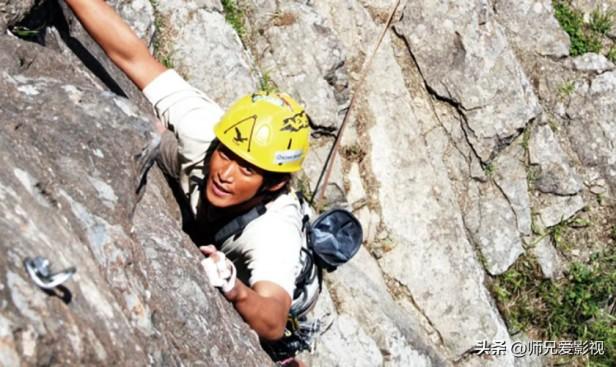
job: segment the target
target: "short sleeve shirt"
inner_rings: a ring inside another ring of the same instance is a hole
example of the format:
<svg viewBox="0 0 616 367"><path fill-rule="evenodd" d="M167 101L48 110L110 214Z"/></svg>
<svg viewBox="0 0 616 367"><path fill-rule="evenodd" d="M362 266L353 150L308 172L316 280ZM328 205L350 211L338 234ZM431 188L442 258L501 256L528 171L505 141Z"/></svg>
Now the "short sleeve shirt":
<svg viewBox="0 0 616 367"><path fill-rule="evenodd" d="M224 242L220 249L235 265L238 271L238 278L250 286L259 281L269 281L281 286L293 299L294 282L300 267L300 250L305 241L301 228L302 218L301 208L294 194L283 194L266 204L267 212L249 223L238 238L231 237ZM167 70L152 81L142 91L152 104L158 117L169 130L173 131L178 140L178 156L181 166L180 183L185 195L189 198L193 214L197 216L197 207L202 194L202 184L205 174L204 160L207 150L215 139L214 127L223 114L222 108L203 93L189 84L173 70Z"/></svg>

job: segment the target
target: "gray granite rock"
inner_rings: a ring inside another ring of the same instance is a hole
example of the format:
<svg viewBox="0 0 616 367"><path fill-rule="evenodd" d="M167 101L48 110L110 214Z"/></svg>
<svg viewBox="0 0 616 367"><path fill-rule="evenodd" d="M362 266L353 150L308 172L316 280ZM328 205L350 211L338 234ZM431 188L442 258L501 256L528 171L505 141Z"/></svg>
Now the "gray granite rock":
<svg viewBox="0 0 616 367"><path fill-rule="evenodd" d="M545 366L548 362L546 361L547 357L540 354L542 353L531 354L533 353L524 352L522 356L517 357L515 361L515 367L541 367ZM518 344L517 351L525 351L529 349L529 345L532 345L533 342L542 342L537 340L532 340L529 336L524 333L517 333L513 338L513 343Z"/></svg>
<svg viewBox="0 0 616 367"><path fill-rule="evenodd" d="M470 199L476 203L476 209L468 213L465 217L465 223L471 234L473 240L479 247L484 260L486 269L490 274L495 275L504 273L524 251L516 220L516 216L510 204L502 194L498 187L491 183L480 184L470 192Z"/></svg>
<svg viewBox="0 0 616 367"><path fill-rule="evenodd" d="M365 329L354 319L347 315L339 315L336 310L336 306L327 291L323 292L313 313L330 322L328 330L318 338L313 353L304 352L298 358L312 366L341 366L346 365L371 367L383 365L383 356L376 343L367 333Z"/></svg>
<svg viewBox="0 0 616 367"><path fill-rule="evenodd" d="M383 272L408 288L418 306L442 336L443 342L450 358L455 359L473 346L480 337L490 338L504 328L500 317L488 300L488 294L482 284L483 271L475 258L472 247L466 238L461 216L443 163L430 154L422 134L422 120L418 119L410 106L411 98L404 84L400 68L385 43L375 59L375 65L381 65L369 73L366 81L365 110L373 122L367 133L371 146L375 147L368 156L373 174L379 179L378 194L382 218L397 244L391 251L385 253L380 261ZM465 326L462 330L455 327L463 318ZM460 274L454 278L450 274Z"/></svg>
<svg viewBox="0 0 616 367"><path fill-rule="evenodd" d="M560 277L562 274L564 269L562 261L549 236L545 236L538 241L530 251L536 258L540 266L543 276L547 279L554 279Z"/></svg>
<svg viewBox="0 0 616 367"><path fill-rule="evenodd" d="M127 21L135 32L146 44L151 45L155 31L155 19L154 10L150 1L148 0L113 0L109 2L126 22Z"/></svg>
<svg viewBox="0 0 616 367"><path fill-rule="evenodd" d="M608 183L611 192L616 192L616 157L614 153L616 145L616 127L613 122L616 114L616 72L610 71L594 77L589 84L582 88L578 88L571 97L571 101L567 109L567 115L571 120L566 131L572 147L581 163L586 167L593 167L600 171L603 177Z"/></svg>
<svg viewBox="0 0 616 367"><path fill-rule="evenodd" d="M542 195L543 201L536 209L540 223L544 227L551 227L564 221L574 216L579 211L584 208L585 204L584 200L580 195L566 196Z"/></svg>
<svg viewBox="0 0 616 367"><path fill-rule="evenodd" d="M330 312L336 319L313 353L302 357L312 365L531 366L538 361L516 360L510 355L487 360L468 352L479 340L513 342L484 284L485 272L500 274L522 253L521 239L530 234L530 200L539 225L552 226L574 215L583 205L579 173L592 192L607 195L614 190L614 74L602 58L593 54L562 61L568 47L548 1L405 2L394 19L398 35L388 32L362 90L354 88L382 26L391 2L359 0L288 2L253 0L240 3L247 16L246 49L226 21L219 0L173 0L156 2L159 18L168 25L172 62L190 81L225 106L256 87L260 68L282 89L299 98L318 125L337 126L347 106L352 89L360 95L342 146L358 145L366 154L361 161L336 160L329 190L335 200L352 207L364 226L366 246L352 262L330 275L316 312ZM114 68L64 7L66 26L53 21L45 32L47 48L0 36L0 95L0 119L7 120L0 126L0 234L11 241L1 245L6 256L0 256L0 365L48 364L59 359L70 365L265 365L269 362L259 350L254 333L246 328L227 302L205 284L197 264L199 255L177 227L175 205L159 174L153 171L143 199L138 204L131 188L135 174L128 158L144 141L149 124L142 110L150 108L137 89ZM66 285L74 297L69 305L40 291L29 282L19 262L34 247L53 260L57 267L78 264L78 274ZM149 2L116 0L111 2L147 43L151 42L152 10ZM313 186L333 138L315 139L304 170ZM21 21L32 5L31 0L0 2L0 30ZM546 276L559 274L553 247L542 243L533 250ZM543 168L529 200L525 164ZM527 157L519 135L536 116ZM574 1L604 8L613 2ZM564 94L562 88L573 83L575 90ZM484 270L476 251L486 260ZM547 126L559 128L557 137Z"/></svg>
<svg viewBox="0 0 616 367"><path fill-rule="evenodd" d="M254 92L258 87L258 72L253 62L253 58L244 48L237 34L225 20L219 1L189 0L157 1L157 9L165 21L168 35L165 39L169 44L170 57L175 68L196 87L203 91L224 108L243 95Z"/></svg>
<svg viewBox="0 0 616 367"><path fill-rule="evenodd" d="M252 0L250 16L255 28L254 52L260 68L274 80L280 89L289 93L307 106L307 111L317 125L328 126L338 126L341 121L341 107L348 102L345 60L340 43L330 28L326 27L323 17L310 6L295 2L281 2L274 6L266 1Z"/></svg>
<svg viewBox="0 0 616 367"><path fill-rule="evenodd" d="M518 232L522 235L527 235L531 234L531 206L528 191L528 186L527 171L525 163L525 152L522 146L523 136L512 143L510 147L505 151L500 153L494 162L494 181L497 186L509 203L515 215L515 220Z"/></svg>
<svg viewBox="0 0 616 367"><path fill-rule="evenodd" d="M568 55L570 43L567 35L562 29L554 16L554 12L551 0L524 0L520 1L508 0L496 0L494 3L494 9L498 22L504 27L509 39L520 52L533 52L543 56L563 57Z"/></svg>
<svg viewBox="0 0 616 367"><path fill-rule="evenodd" d="M4 34L7 28L16 24L23 20L30 11L37 1L35 0L0 0L0 34Z"/></svg>
<svg viewBox="0 0 616 367"><path fill-rule="evenodd" d="M349 332L354 329L363 334L363 338L372 341L379 352L379 362L375 365L392 366L410 365L415 366L442 366L446 364L435 346L428 344L421 326L405 315L405 310L395 303L384 281L377 263L365 249L361 249L357 256L347 264L328 277L329 291L334 299L337 318L333 325L333 331L328 331L321 339L314 357L310 358L311 365L322 365L326 361L335 361L335 365L344 365L346 359L351 358L351 360L362 359L367 362L376 360L371 355L361 356L371 349L360 348L342 354L340 349L345 347L339 343L350 337L337 338L334 334ZM325 295L315 313L316 315L333 312L327 306L329 296ZM366 341L357 340L360 344L367 345ZM363 302L356 302L359 298ZM354 324L354 328L348 328Z"/></svg>
<svg viewBox="0 0 616 367"><path fill-rule="evenodd" d="M148 112L152 110L150 104L139 90L124 73L117 68L88 34L65 3L61 1L59 3L61 10L55 19L50 21L52 25L51 30L58 36L55 42L59 43L57 51L63 51L64 55L72 54L64 57L72 62L77 73L88 73L98 86L130 99L142 111ZM149 113L149 119L154 119L153 115ZM144 40L147 44L150 40Z"/></svg>
<svg viewBox="0 0 616 367"><path fill-rule="evenodd" d="M70 365L169 365L192 364L224 366L239 365L269 365L269 359L260 350L256 336L242 321L229 303L206 281L199 264L200 254L178 227L176 206L161 174L155 171L140 202L134 192L135 170L132 158L149 134L150 124L129 101L112 93L98 90L81 74L70 72L75 66L50 50L30 45L48 60L30 66L26 71L33 74L39 66L46 76L28 76L19 73L19 62L0 65L0 152L0 213L0 232L5 240L0 246L0 300L0 361L6 366L62 363ZM46 294L32 283L22 264L24 258L38 255L48 258L56 270L75 265L78 273L61 288ZM1 36L0 57L10 60L24 43ZM234 347L246 353L232 353Z"/></svg>
<svg viewBox="0 0 616 367"><path fill-rule="evenodd" d="M518 62L501 28L494 18L492 9L487 2L474 1L461 3L442 2L429 7L419 3L409 3L405 8L403 17L396 27L397 32L406 40L428 86L438 97L449 100L458 107L465 118L465 130L469 141L482 161L488 161L513 137L517 136L529 120L536 116L541 109L527 77Z"/></svg>
<svg viewBox="0 0 616 367"><path fill-rule="evenodd" d="M587 71L591 72L602 73L609 70L613 70L616 66L611 62L604 56L600 54L592 53L587 53L582 55L572 58L570 63L575 70L582 71Z"/></svg>
<svg viewBox="0 0 616 367"><path fill-rule="evenodd" d="M548 124L540 126L535 126L531 133L528 145L530 163L538 167L539 172L533 184L541 192L559 195L574 195L581 191L582 187L582 180L576 173L569 160L562 149L558 140Z"/></svg>

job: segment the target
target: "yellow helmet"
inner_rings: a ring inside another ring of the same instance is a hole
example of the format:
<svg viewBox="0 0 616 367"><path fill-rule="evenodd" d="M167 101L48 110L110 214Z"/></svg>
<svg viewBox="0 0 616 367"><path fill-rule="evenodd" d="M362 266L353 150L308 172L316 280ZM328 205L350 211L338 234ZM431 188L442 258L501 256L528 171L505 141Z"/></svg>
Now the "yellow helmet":
<svg viewBox="0 0 616 367"><path fill-rule="evenodd" d="M310 130L308 117L301 105L285 93L269 93L261 91L241 98L232 104L214 128L215 134L219 141L236 154L253 165L267 171L274 172L295 172L301 169L302 164L309 148L309 138Z"/></svg>

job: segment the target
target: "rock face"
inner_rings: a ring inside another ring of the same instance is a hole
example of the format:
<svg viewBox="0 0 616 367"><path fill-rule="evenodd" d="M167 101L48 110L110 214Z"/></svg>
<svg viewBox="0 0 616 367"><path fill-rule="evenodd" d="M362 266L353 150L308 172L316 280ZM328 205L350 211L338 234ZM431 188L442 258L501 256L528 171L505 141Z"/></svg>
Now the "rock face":
<svg viewBox="0 0 616 367"><path fill-rule="evenodd" d="M535 257L545 278L559 278L565 270L564 258L548 235L551 228L574 218L581 209L599 206L606 223L616 220L613 204L616 181L615 73L613 63L597 53L568 58L569 40L554 18L550 0L531 1L401 2L369 69L364 65L390 12L390 1L346 0L309 2L240 0L246 33L240 38L226 20L219 0L127 1L110 1L149 46L196 86L225 107L266 79L303 102L318 128L303 174L313 189L332 140L330 130L339 127L353 93L358 95L336 160L327 199L353 209L365 228L365 245L351 262L325 277L324 290L312 316L333 321L312 352L301 355L312 366L533 366L543 363L535 357L516 359L510 354L485 358L472 351L479 341L510 344L513 340L485 284L487 279L503 273L523 254ZM177 206L161 174L153 168L141 197L133 192L138 177L132 157L152 136L151 106L94 43L62 2L0 1L0 231L0 365L221 365L271 365L254 335L225 300L207 284L198 264L201 255L179 228ZM55 269L76 265L78 273L59 290L47 294L32 284L21 263L25 256L47 256ZM595 5L608 9L614 2L573 1L589 15ZM28 42L15 38L25 26L41 29Z"/></svg>
<svg viewBox="0 0 616 367"><path fill-rule="evenodd" d="M462 4L446 1L434 6L424 6L420 4L407 4L404 15L396 29L408 43L428 87L440 97L451 101L459 107L465 119L465 131L471 145L483 161L490 160L503 144L518 134L528 121L536 116L540 109L538 101L501 28L494 18L493 12L488 3L483 1L473 1Z"/></svg>
<svg viewBox="0 0 616 367"><path fill-rule="evenodd" d="M34 5L36 1L35 0L17 1L6 0L2 0L0 3L0 32L3 33L5 32L8 26L14 25L24 19L24 18Z"/></svg>
<svg viewBox="0 0 616 367"><path fill-rule="evenodd" d="M616 157L614 153L616 145L616 132L613 121L613 117L616 112L615 96L616 86L616 72L611 71L596 76L590 82L580 85L573 95L567 113L572 122L568 126L568 133L571 140L572 146L583 165L597 169L609 184L612 192L616 191Z"/></svg>
<svg viewBox="0 0 616 367"><path fill-rule="evenodd" d="M576 195L582 188L581 179L576 175L562 150L549 126L539 126L533 131L529 145L529 157L530 163L539 167L540 172L535 183L536 187L543 193L551 193L559 195Z"/></svg>
<svg viewBox="0 0 616 367"><path fill-rule="evenodd" d="M75 67L58 52L2 35L0 81L1 111L0 146L2 165L0 172L0 230L2 237L0 264L0 364L7 366L47 364L80 365L210 365L214 366L269 365L268 358L260 349L256 336L241 320L232 308L206 281L199 265L200 254L178 227L176 205L159 172L150 176L145 194L138 204L134 189L137 179L132 154L146 142L151 126L147 118L126 98L99 89L82 74L69 72ZM46 294L30 280L21 263L25 257L46 256L56 270L77 265L77 274L65 284L64 290Z"/></svg>
<svg viewBox="0 0 616 367"><path fill-rule="evenodd" d="M258 86L256 71L251 57L247 55L236 33L225 21L220 1L178 0L156 2L160 19L165 25L165 40L169 45L168 53L173 65L181 74L192 82L222 106L227 106L241 96L253 91Z"/></svg>
<svg viewBox="0 0 616 367"><path fill-rule="evenodd" d="M505 29L509 39L513 44L516 49L526 52L534 52L544 56L551 56L560 57L568 55L570 43L567 35L560 27L553 15L552 0L546 0L539 1L531 0L516 1L506 0L498 0L494 2L494 9L498 21ZM534 29L530 33L528 29Z"/></svg>

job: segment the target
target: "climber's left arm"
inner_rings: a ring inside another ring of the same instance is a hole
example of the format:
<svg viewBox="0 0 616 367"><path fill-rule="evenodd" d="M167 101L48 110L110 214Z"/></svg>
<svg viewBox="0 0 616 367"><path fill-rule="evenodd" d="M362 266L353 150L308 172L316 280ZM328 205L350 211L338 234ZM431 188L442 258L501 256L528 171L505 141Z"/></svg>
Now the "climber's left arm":
<svg viewBox="0 0 616 367"><path fill-rule="evenodd" d="M152 56L146 45L117 13L103 0L65 0L87 31L111 59L136 85L141 90L159 75L167 69Z"/></svg>

